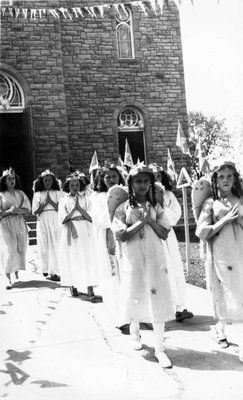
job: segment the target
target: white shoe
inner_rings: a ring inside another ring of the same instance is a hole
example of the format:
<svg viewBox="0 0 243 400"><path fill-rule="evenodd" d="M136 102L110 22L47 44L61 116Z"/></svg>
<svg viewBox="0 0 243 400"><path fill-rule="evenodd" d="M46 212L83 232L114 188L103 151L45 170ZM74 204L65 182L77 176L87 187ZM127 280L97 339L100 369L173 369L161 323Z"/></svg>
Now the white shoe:
<svg viewBox="0 0 243 400"><path fill-rule="evenodd" d="M159 363L160 367L165 368L172 368L172 364L170 360L167 356L165 352L163 351L161 351L155 354L155 355Z"/></svg>
<svg viewBox="0 0 243 400"><path fill-rule="evenodd" d="M132 348L135 350L142 350L143 347L141 342L140 337L136 338L132 338Z"/></svg>

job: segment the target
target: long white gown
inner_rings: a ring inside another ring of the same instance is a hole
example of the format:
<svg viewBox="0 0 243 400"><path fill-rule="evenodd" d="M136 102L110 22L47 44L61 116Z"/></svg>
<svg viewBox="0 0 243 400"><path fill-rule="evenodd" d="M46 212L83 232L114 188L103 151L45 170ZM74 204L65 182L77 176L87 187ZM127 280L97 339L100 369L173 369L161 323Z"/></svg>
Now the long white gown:
<svg viewBox="0 0 243 400"><path fill-rule="evenodd" d="M43 212L37 216L37 245L40 264L43 273L48 273L52 275L59 275L58 254L59 225L58 222L58 214L54 207L49 203L45 208ZM39 191L34 193L32 204L32 213L34 214L41 204L45 202L47 195L47 191ZM52 201L59 204L63 192L55 190L50 190L49 195Z"/></svg>
<svg viewBox="0 0 243 400"><path fill-rule="evenodd" d="M0 219L0 223L1 253L1 262L5 273L10 273L26 269L26 253L28 242L28 228L23 216L19 215L12 216L5 216ZM0 211L5 211L11 208L11 206L26 208L30 214L31 210L31 205L29 200L23 191L19 190L14 190L13 194L7 191L0 193Z"/></svg>
<svg viewBox="0 0 243 400"><path fill-rule="evenodd" d="M206 241L206 270L207 286L212 294L216 319L221 320L239 322L243 322L243 216L241 215L236 221L228 223L215 235L211 239L207 240L207 236L211 232L213 224L222 218L229 212L231 205L219 200L214 200L211 198L204 203L197 225L196 233L199 238ZM243 197L237 200L237 204L243 204Z"/></svg>
<svg viewBox="0 0 243 400"><path fill-rule="evenodd" d="M106 238L107 230L111 228L111 221L107 202L108 194L105 192L94 192L90 196L92 205L91 216L92 216L94 237L94 248L96 252L98 278L100 283L100 288L99 288L110 322L116 325L118 324L117 317L117 312L119 293L119 287L120 283L117 259L115 255L110 256L108 251Z"/></svg>
<svg viewBox="0 0 243 400"><path fill-rule="evenodd" d="M95 241L95 246L97 255L98 271L100 283L111 279L112 275L112 268L106 242L106 230L111 227L111 221L108 208L107 201L107 192L93 192L90 197L91 203L91 213L93 224L94 237Z"/></svg>
<svg viewBox="0 0 243 400"><path fill-rule="evenodd" d="M164 194L164 210L165 214L169 221L172 227L169 232L167 240L162 241L165 247L168 258L168 268L171 287L172 289L174 305L183 307L185 303L186 285L184 270L177 239L173 228L177 223L181 216L181 207L174 194L172 191L166 190Z"/></svg>
<svg viewBox="0 0 243 400"><path fill-rule="evenodd" d="M121 244L122 257L120 265L121 269L121 283L119 305L119 315L121 323L129 323L133 321L149 322L153 323L167 321L174 318L174 314L171 290L168 277L167 260L161 240L148 223L142 229L128 240ZM140 218L141 210L137 207L131 207L127 201L117 208L113 222L113 231L116 232L127 227L125 226L135 224ZM151 208L151 217L164 227L169 228L169 224L162 208L158 203L156 206Z"/></svg>
<svg viewBox="0 0 243 400"><path fill-rule="evenodd" d="M95 286L98 284L98 280L94 247L94 240L92 223L85 219L79 220L74 219L82 215L76 209L72 217L73 219L71 224L63 224L64 219L74 206L76 200L75 197L68 194L60 200L58 214L58 219L61 226L61 231L59 245L59 260L61 283L64 286L73 286L82 291L87 291L87 286ZM86 193L84 192L79 193L79 204L90 216L90 200Z"/></svg>

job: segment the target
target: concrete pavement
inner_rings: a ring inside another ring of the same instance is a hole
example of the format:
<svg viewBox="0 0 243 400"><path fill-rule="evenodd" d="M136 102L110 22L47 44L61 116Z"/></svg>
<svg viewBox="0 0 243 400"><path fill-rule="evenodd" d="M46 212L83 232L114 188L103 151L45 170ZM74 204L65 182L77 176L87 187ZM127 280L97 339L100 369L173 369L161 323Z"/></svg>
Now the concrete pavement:
<svg viewBox="0 0 243 400"><path fill-rule="evenodd" d="M21 273L21 283L6 291L2 274L0 286L0 398L11 400L65 400L69 399L92 400L208 400L214 399L229 400L243 399L243 364L239 362L232 329L228 326L228 338L233 344L227 349L219 349L215 340L213 330L214 322L210 300L205 290L187 284L187 308L194 312L194 318L180 323L173 321L166 324L165 344L167 353L173 363L173 368L168 370L161 369L155 359L153 345L153 333L149 326L143 325L142 334L143 350L137 352L131 349L129 335L124 335L110 323L103 302L90 303L85 296L72 299L68 289L60 287L60 284L46 280L39 271L36 246L30 246L28 250L28 264L27 271Z"/></svg>

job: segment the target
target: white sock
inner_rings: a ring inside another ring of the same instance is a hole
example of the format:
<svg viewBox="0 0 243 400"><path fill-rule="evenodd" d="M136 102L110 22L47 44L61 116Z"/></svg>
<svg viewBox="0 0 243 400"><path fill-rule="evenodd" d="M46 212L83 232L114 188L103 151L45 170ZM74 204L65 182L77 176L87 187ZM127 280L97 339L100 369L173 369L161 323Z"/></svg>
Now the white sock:
<svg viewBox="0 0 243 400"><path fill-rule="evenodd" d="M164 322L155 322L157 323L153 323L154 337L155 353L157 353L163 351L164 351L164 330L165 326Z"/></svg>

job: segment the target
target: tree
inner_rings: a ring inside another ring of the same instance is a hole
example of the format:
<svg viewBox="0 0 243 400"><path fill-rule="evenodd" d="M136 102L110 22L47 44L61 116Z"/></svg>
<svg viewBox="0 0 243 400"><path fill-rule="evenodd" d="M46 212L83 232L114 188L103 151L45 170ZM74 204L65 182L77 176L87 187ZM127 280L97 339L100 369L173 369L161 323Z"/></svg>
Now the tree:
<svg viewBox="0 0 243 400"><path fill-rule="evenodd" d="M219 119L215 116L206 116L200 111L194 111L188 113L189 141L189 145L192 156L192 176L198 179L202 174L199 167L199 151L201 151L201 156L207 159L209 163L213 160L227 155L228 159L232 148L228 131L224 119Z"/></svg>

